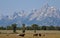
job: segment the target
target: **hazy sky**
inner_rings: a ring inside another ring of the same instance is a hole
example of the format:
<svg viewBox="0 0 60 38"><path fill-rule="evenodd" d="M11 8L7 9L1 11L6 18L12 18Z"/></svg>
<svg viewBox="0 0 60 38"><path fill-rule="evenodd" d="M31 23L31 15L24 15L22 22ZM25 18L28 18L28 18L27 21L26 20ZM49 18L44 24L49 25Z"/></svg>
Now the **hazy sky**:
<svg viewBox="0 0 60 38"><path fill-rule="evenodd" d="M40 8L47 3L51 6L56 6L54 7L60 8L60 0L0 0L0 14L5 14L3 15L10 14L11 16L12 13L23 10L27 11L31 11L33 9L39 9Z"/></svg>

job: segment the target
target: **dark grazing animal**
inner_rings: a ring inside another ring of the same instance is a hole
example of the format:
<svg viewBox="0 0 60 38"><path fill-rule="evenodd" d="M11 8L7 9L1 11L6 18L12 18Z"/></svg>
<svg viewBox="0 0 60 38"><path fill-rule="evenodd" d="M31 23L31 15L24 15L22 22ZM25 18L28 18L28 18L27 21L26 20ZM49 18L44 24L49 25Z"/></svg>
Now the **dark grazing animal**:
<svg viewBox="0 0 60 38"><path fill-rule="evenodd" d="M18 35L24 37L26 35L24 34L20 34Z"/></svg>
<svg viewBox="0 0 60 38"><path fill-rule="evenodd" d="M41 36L40 32L39 35L40 36Z"/></svg>
<svg viewBox="0 0 60 38"><path fill-rule="evenodd" d="M38 34L33 34L33 36L38 36Z"/></svg>

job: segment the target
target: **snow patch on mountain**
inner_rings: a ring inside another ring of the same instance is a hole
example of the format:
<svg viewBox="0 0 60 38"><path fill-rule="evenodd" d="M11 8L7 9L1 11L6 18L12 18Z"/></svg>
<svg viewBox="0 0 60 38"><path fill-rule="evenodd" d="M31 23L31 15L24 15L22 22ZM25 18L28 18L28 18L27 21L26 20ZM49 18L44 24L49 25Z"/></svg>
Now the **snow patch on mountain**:
<svg viewBox="0 0 60 38"><path fill-rule="evenodd" d="M7 16L0 15L0 25L7 25L11 24L16 23L19 25L22 25L24 23L28 25L28 24L32 24L36 23L34 24L45 25L60 25L60 10L53 6L50 6L48 4L44 5L41 9L36 10L38 9L35 9L30 12L21 11L19 12L15 12L12 16L6 15Z"/></svg>
<svg viewBox="0 0 60 38"><path fill-rule="evenodd" d="M31 20L31 21L35 19L40 21L45 19L47 17L54 17L60 19L60 13L59 9L56 8L52 6L50 7L48 4L46 5L36 12L32 15L31 15L29 20Z"/></svg>

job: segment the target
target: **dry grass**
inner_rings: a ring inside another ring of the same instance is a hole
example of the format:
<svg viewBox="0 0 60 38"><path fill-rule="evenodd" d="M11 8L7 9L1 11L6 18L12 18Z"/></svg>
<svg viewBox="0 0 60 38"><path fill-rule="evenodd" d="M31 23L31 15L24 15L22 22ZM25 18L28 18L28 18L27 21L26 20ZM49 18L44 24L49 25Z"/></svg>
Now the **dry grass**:
<svg viewBox="0 0 60 38"><path fill-rule="evenodd" d="M19 36L16 34L9 34L12 33L12 30L7 31L5 30L0 30L0 32L5 33L5 34L0 34L0 38L60 38L60 31L37 31L38 35L40 32L42 36L33 36L34 32L32 31L26 31L25 36L23 37ZM22 32L18 30L17 32L20 34L21 32L22 34ZM8 34L6 34L6 33L7 33ZM44 37L44 35L45 35L45 36Z"/></svg>

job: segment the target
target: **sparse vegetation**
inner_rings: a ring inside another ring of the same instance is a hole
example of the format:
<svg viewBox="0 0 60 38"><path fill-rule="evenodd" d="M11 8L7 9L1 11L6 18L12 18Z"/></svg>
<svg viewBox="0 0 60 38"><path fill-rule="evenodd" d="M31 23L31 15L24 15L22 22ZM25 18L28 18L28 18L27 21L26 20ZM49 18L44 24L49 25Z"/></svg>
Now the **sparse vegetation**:
<svg viewBox="0 0 60 38"><path fill-rule="evenodd" d="M50 26L43 25L45 26L40 25L42 26L35 24L33 24L29 26L25 26L25 24L22 24L23 27L18 26L20 27L15 27L18 25L15 24L10 25L12 26L7 26L7 30L13 30L13 26L15 30L21 30L22 28L23 31L28 30L34 30L36 33L36 30L60 30L60 26L56 26L50 25L52 26L48 25ZM1 26L0 29L1 30L6 30L6 27Z"/></svg>
<svg viewBox="0 0 60 38"><path fill-rule="evenodd" d="M37 28L38 30L38 25L36 24L34 24L31 26L35 33L36 33Z"/></svg>
<svg viewBox="0 0 60 38"><path fill-rule="evenodd" d="M59 32L60 28L59 26L40 26L36 24L32 24L31 26L25 26L25 24L22 24L22 27L17 27L17 24L12 24L11 26L7 26L7 30L6 27L2 27L4 26L0 27L0 37L3 38L24 38L22 37L26 38L60 38L60 30ZM26 33L25 31L26 29ZM16 32L16 30L17 30L17 31ZM29 31L28 32L28 30L29 30ZM34 31L33 32L33 30L34 30ZM51 30L52 30L52 31L51 32ZM22 33L21 34L21 32L22 32ZM20 35L17 35L18 34ZM53 36L54 37L52 37L52 36Z"/></svg>
<svg viewBox="0 0 60 38"><path fill-rule="evenodd" d="M14 34L15 32L16 34L16 28L17 24L12 24Z"/></svg>
<svg viewBox="0 0 60 38"><path fill-rule="evenodd" d="M22 32L25 33L25 24L22 24Z"/></svg>

